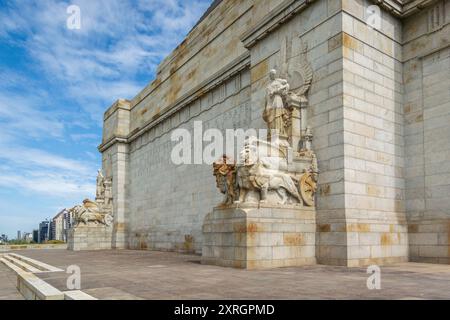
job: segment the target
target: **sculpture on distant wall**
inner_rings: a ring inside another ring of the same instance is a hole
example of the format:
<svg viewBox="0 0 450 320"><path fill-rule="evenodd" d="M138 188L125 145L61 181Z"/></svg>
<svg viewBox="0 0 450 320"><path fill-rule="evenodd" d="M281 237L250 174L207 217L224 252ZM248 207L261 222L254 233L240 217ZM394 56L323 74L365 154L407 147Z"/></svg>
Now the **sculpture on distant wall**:
<svg viewBox="0 0 450 320"><path fill-rule="evenodd" d="M104 196L105 188L104 183L105 179L103 175L102 170L98 170L98 173L96 181L96 198L98 198L102 197L103 194Z"/></svg>
<svg viewBox="0 0 450 320"><path fill-rule="evenodd" d="M105 178L103 174L102 170L98 170L97 180L96 197L96 202L101 204L104 206L111 206L112 204L112 179L110 178Z"/></svg>
<svg viewBox="0 0 450 320"><path fill-rule="evenodd" d="M90 222L94 222L95 225L101 224L106 226L110 226L113 222L113 218L110 213L102 212L99 204L95 202L85 198L82 205L77 205L68 211L74 216L75 220L75 226L77 226L81 223L85 223L83 224L86 225Z"/></svg>
<svg viewBox="0 0 450 320"><path fill-rule="evenodd" d="M75 227L82 223L85 225L92 221L95 225L102 225L109 226L113 223L112 182L112 178L105 178L101 170L99 170L97 177L96 196L95 201L85 199L82 204L69 209L69 213L74 217Z"/></svg>

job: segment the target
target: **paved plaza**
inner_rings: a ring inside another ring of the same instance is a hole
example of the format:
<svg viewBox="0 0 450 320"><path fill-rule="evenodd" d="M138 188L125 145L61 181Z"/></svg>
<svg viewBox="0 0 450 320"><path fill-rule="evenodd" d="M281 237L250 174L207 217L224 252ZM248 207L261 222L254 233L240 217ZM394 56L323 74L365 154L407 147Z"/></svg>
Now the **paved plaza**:
<svg viewBox="0 0 450 320"><path fill-rule="evenodd" d="M381 268L381 290L368 290L366 284L368 275L365 268L351 268L321 265L253 271L202 265L199 256L165 252L120 250L122 251L92 251L74 252L63 250L22 250L15 253L67 270L67 266L76 265L81 268L81 290L99 299L288 299L450 299L450 266L446 265L411 263L403 263ZM22 297L14 290L14 275L5 266L0 266L0 299L17 299ZM42 279L60 290L67 290L66 282L69 275L63 272L36 274Z"/></svg>
<svg viewBox="0 0 450 320"><path fill-rule="evenodd" d="M23 300L23 298L16 288L17 282L17 275L11 270L10 270L4 265L0 262L0 300Z"/></svg>

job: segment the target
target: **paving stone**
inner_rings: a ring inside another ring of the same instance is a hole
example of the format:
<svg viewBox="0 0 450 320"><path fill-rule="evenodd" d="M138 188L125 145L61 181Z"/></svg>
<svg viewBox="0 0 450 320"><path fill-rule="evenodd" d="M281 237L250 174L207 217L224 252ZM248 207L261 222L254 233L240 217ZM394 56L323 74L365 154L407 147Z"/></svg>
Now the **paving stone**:
<svg viewBox="0 0 450 320"><path fill-rule="evenodd" d="M78 265L81 269L81 290L99 299L318 299L450 299L450 266L419 263L402 263L381 267L381 290L367 290L366 283L368 276L366 268L354 268L320 265L253 271L204 265L200 264L200 256L165 252L119 250L71 252L67 251L32 251L22 251L21 254L43 262L65 268L71 265ZM60 290L66 291L67 274L61 273L39 274L39 277ZM5 271L1 268L0 277L4 277ZM4 281L0 281L0 286L4 287Z"/></svg>

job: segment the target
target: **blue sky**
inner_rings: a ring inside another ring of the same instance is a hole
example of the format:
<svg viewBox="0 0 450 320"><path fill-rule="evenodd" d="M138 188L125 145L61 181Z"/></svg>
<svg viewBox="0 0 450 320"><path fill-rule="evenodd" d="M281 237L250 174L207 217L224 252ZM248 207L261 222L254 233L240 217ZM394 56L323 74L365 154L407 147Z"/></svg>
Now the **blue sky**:
<svg viewBox="0 0 450 320"><path fill-rule="evenodd" d="M158 63L180 43L210 4L211 0L95 0L64 1L50 0L20 0L14 1L0 0L0 232L14 239L18 230L31 232L43 219L52 217L61 209L75 205L85 198L94 198L96 171L101 165L101 158L97 148L101 141L103 112L118 98L131 98L153 79ZM67 29L67 7L73 4L81 8L81 30L71 30Z"/></svg>

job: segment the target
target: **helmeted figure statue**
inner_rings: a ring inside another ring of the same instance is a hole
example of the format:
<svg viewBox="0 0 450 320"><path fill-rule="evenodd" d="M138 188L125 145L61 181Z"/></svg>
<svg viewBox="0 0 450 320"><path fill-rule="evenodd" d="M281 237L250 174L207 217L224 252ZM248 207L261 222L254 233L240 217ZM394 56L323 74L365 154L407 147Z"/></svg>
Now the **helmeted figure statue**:
<svg viewBox="0 0 450 320"><path fill-rule="evenodd" d="M105 189L104 184L105 179L103 175L102 170L98 170L98 173L96 183L97 186L96 191L96 199L103 198L104 196Z"/></svg>
<svg viewBox="0 0 450 320"><path fill-rule="evenodd" d="M285 101L288 95L290 87L287 80L276 77L278 71L272 69L269 74L270 82L266 90L266 104L265 109L263 114L263 118L266 122L271 135L277 133L281 136L286 136L287 134L286 130L287 124L287 110L285 107Z"/></svg>

